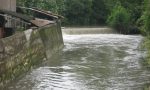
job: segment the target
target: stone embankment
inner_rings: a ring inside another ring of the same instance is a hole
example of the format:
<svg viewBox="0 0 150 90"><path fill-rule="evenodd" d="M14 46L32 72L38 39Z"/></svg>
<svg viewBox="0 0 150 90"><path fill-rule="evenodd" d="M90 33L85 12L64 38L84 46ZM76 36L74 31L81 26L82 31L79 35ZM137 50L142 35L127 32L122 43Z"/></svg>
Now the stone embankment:
<svg viewBox="0 0 150 90"><path fill-rule="evenodd" d="M9 37L8 37L1 39L0 40L0 86L6 86L4 85L15 79L19 76L28 71L35 65L42 62L42 61L47 59L48 58L49 58L58 51L62 49L60 48L63 48L63 41L62 36L61 27L59 23L53 23L37 29L32 30L32 29L27 30L23 32L19 32Z"/></svg>

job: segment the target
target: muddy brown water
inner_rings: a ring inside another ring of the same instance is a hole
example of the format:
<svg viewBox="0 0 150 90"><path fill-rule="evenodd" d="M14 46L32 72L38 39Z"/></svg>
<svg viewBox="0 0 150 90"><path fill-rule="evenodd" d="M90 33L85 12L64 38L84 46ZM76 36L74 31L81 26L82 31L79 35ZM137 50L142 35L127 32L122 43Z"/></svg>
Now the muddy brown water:
<svg viewBox="0 0 150 90"><path fill-rule="evenodd" d="M110 34L94 34L96 33L90 34L77 34L77 32L74 36L74 34L65 34L63 35L65 46L63 50L59 53L49 60L48 60L38 67L33 69L29 72L23 77L18 80L14 81L12 84L8 85L6 90L143 90L144 86L150 83L150 71L149 71L144 67L142 63L145 56L146 51L140 48L143 37L139 35L132 35Z"/></svg>

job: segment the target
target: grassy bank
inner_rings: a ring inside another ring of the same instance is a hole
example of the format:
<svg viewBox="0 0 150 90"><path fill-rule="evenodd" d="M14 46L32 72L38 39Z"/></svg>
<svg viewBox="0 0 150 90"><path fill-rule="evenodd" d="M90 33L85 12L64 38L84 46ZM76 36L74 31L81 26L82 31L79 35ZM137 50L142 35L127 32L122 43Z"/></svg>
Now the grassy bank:
<svg viewBox="0 0 150 90"><path fill-rule="evenodd" d="M146 36L148 37L145 37L144 44L144 48L146 48L147 53L145 61L145 63L149 69L150 67L150 36Z"/></svg>

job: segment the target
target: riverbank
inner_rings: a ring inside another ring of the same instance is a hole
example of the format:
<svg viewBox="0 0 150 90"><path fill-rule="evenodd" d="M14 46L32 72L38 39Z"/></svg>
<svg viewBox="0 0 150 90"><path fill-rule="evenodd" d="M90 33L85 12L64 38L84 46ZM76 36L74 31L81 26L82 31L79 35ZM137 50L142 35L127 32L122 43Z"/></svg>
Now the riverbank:
<svg viewBox="0 0 150 90"><path fill-rule="evenodd" d="M146 48L147 53L146 56L145 63L148 68L150 68L150 37L145 37L143 47Z"/></svg>
<svg viewBox="0 0 150 90"><path fill-rule="evenodd" d="M23 31L21 31L11 36L6 38L0 39L0 87L2 87L3 88L5 86L10 82L16 79L16 78L30 70L31 68L40 63L48 59L54 54L63 48L64 45L63 42L61 28L59 23L52 23L54 24L49 24L43 27L39 27L39 28L33 30L31 29Z"/></svg>

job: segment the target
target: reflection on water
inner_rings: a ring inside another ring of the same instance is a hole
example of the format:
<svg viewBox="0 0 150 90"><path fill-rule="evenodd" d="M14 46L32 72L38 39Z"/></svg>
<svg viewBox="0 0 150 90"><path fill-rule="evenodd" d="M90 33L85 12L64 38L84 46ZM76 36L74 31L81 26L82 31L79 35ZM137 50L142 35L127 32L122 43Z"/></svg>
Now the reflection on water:
<svg viewBox="0 0 150 90"><path fill-rule="evenodd" d="M140 50L139 46L143 38L140 36L121 35L117 34L94 34L92 35L64 35L65 49L64 47L63 51L51 59L46 62L41 66L35 69L34 69L30 72L24 77L19 80L8 86L7 90L143 90L143 87L148 83L150 83L150 72L145 69L140 63L143 59L145 51Z"/></svg>

